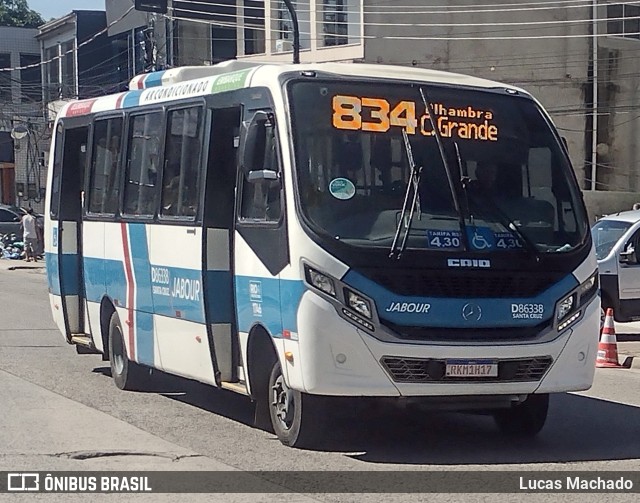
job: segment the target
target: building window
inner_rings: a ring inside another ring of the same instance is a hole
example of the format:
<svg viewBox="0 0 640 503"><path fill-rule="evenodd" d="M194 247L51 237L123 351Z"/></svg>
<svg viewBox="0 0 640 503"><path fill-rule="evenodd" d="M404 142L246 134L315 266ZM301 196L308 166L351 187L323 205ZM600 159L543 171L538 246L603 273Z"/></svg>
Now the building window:
<svg viewBox="0 0 640 503"><path fill-rule="evenodd" d="M71 40L61 44L62 62L62 77L61 81L62 89L62 98L74 98L78 96L76 88L75 62L76 54L74 40Z"/></svg>
<svg viewBox="0 0 640 503"><path fill-rule="evenodd" d="M322 0L322 34L324 46L329 46L344 45L348 43L348 27L347 6L345 0Z"/></svg>
<svg viewBox="0 0 640 503"><path fill-rule="evenodd" d="M12 77L11 79L12 71L2 71L0 74L0 101L12 102ZM0 53L0 69L5 68L11 68L11 53Z"/></svg>
<svg viewBox="0 0 640 503"><path fill-rule="evenodd" d="M272 24L275 32L274 36L275 44L272 50L277 53L285 52L293 50L293 24L288 10L283 0L275 0L271 2L271 17L276 25ZM292 0L293 6L297 13L300 39L300 50L310 49L311 45L310 20L310 4L309 0Z"/></svg>
<svg viewBox="0 0 640 503"><path fill-rule="evenodd" d="M244 54L248 55L265 53L265 40L264 3L257 0L244 0Z"/></svg>
<svg viewBox="0 0 640 503"><path fill-rule="evenodd" d="M607 33L612 36L618 36L628 38L640 39L640 6L636 5L622 4L609 4L607 7L607 16L608 20L607 27Z"/></svg>
<svg viewBox="0 0 640 503"><path fill-rule="evenodd" d="M40 55L36 54L20 54L20 67L30 66L30 68L25 68L20 70L21 91L21 100L23 103L42 102L42 89L41 76Z"/></svg>
<svg viewBox="0 0 640 503"><path fill-rule="evenodd" d="M47 102L54 101L60 99L59 70L58 45L47 48L45 51L45 61L47 61L46 66L46 79L45 77L46 87L45 98Z"/></svg>

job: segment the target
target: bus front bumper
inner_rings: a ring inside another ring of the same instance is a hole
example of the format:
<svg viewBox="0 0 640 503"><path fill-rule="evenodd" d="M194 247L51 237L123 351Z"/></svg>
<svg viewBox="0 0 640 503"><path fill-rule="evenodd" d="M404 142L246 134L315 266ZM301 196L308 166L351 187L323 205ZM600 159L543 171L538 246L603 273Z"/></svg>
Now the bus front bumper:
<svg viewBox="0 0 640 503"><path fill-rule="evenodd" d="M298 341L284 340L284 350L292 354L292 361L286 363L287 378L291 387L311 394L345 396L396 396L506 395L516 395L587 390L591 387L594 375L600 317L600 303L595 301L588 305L582 319L551 342L539 343L488 346L482 345L409 344L383 342L373 337L339 317L330 303L311 292L305 292L298 313ZM489 360L498 363L500 369L506 361L511 371L495 378L470 377L434 379L415 369L426 369L431 361L441 365L450 360Z"/></svg>

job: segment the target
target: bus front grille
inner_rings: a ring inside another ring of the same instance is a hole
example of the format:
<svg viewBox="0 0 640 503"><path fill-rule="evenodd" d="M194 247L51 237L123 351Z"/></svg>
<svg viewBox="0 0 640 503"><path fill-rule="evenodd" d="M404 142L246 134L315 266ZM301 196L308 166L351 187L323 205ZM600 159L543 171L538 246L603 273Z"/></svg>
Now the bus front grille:
<svg viewBox="0 0 640 503"><path fill-rule="evenodd" d="M385 356L381 360L382 365L395 382L403 383L472 382L533 382L540 381L552 364L552 358L548 356L518 359L498 360L498 377L451 377L445 375L446 364L444 360Z"/></svg>
<svg viewBox="0 0 640 503"><path fill-rule="evenodd" d="M391 292L399 295L408 296L453 298L530 298L536 296L557 282L563 276L556 273L546 273L539 271L510 271L506 272L486 271L468 271L460 272L433 270L391 270L370 269L359 271L373 281Z"/></svg>

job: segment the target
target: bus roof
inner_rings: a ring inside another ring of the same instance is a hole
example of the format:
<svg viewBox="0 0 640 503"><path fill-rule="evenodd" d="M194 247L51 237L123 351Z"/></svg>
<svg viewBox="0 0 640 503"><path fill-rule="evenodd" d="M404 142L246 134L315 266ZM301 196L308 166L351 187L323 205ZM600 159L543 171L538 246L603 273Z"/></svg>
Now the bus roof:
<svg viewBox="0 0 640 503"><path fill-rule="evenodd" d="M70 102L59 112L59 117L81 116L88 114L174 100L181 98L201 96L250 86L253 76L259 76L263 79L276 79L281 74L288 72L319 72L344 77L350 77L428 82L482 88L504 88L527 94L526 91L503 83L450 72L401 66L345 63L290 64L251 62L239 60L233 60L209 66L198 66L182 67L140 75L133 78L129 84L130 91L102 97Z"/></svg>

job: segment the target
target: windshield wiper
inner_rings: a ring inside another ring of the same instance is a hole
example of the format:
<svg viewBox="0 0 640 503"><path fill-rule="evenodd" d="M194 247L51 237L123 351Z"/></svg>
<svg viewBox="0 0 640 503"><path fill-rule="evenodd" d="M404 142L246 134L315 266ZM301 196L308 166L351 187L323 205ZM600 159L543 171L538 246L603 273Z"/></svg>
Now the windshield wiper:
<svg viewBox="0 0 640 503"><path fill-rule="evenodd" d="M463 214L455 187L452 172L448 163L441 135L437 127L434 117L435 117L433 108L425 90L421 86L419 90L426 109L433 132L437 142L438 148L445 170L455 209L458 215L458 220L462 235L461 240L465 251L470 249L466 230L465 215Z"/></svg>
<svg viewBox="0 0 640 503"><path fill-rule="evenodd" d="M421 214L419 192L418 191L422 167L417 167L414 160L410 143L405 128L402 132L406 154L408 159L410 170L410 178L407 184L403 205L390 251L389 258L394 258L399 259L406 247L407 240L410 233L414 212L417 210L419 216ZM405 232L402 241L398 247L398 243L402 230L404 224ZM412 197L410 207L408 207L410 197ZM408 219L405 224L407 212L409 212ZM414 194L411 196L412 188Z"/></svg>

